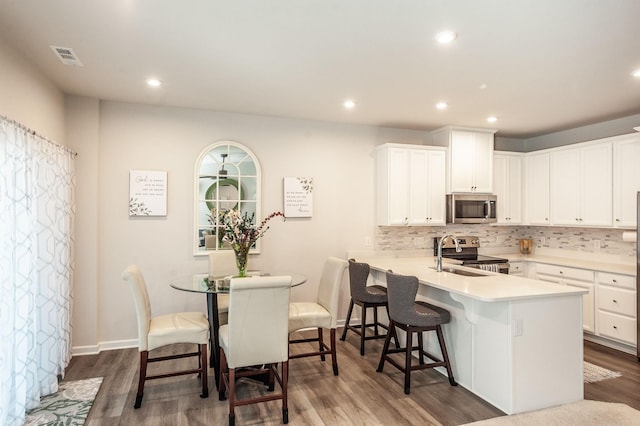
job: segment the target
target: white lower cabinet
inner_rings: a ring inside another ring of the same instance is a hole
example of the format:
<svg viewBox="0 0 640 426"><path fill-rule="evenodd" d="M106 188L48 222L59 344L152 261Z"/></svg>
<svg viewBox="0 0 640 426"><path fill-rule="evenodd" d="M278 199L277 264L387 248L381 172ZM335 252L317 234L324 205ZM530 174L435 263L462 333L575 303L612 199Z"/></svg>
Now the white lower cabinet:
<svg viewBox="0 0 640 426"><path fill-rule="evenodd" d="M617 341L635 346L637 344L636 291L636 282L633 276L601 272L597 272L598 311L597 326L597 334L603 337L613 339Z"/></svg>
<svg viewBox="0 0 640 426"><path fill-rule="evenodd" d="M512 275L526 277L527 275L526 266L525 262L509 262L509 275Z"/></svg>
<svg viewBox="0 0 640 426"><path fill-rule="evenodd" d="M583 296L583 330L588 332L595 333L595 296L594 273L593 271L546 264L536 264L535 271L535 276L538 280L557 283L563 285L568 285L583 288L589 292Z"/></svg>

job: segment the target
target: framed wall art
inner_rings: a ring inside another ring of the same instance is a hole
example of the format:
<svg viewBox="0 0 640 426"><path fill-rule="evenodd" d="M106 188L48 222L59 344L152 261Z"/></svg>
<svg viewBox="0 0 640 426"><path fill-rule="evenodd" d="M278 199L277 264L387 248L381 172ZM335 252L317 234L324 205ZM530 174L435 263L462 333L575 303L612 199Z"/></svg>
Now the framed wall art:
<svg viewBox="0 0 640 426"><path fill-rule="evenodd" d="M129 217L142 216L166 216L167 212L167 171L162 171L131 170L130 175L129 198Z"/></svg>
<svg viewBox="0 0 640 426"><path fill-rule="evenodd" d="M284 213L285 217L312 217L313 207L313 178L307 177L284 177Z"/></svg>

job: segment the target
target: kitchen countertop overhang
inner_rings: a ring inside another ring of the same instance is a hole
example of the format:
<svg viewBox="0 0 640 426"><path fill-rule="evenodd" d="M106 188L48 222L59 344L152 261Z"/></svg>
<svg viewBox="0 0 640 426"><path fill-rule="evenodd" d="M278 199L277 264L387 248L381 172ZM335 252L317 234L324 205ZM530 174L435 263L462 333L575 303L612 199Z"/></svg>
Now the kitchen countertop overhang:
<svg viewBox="0 0 640 426"><path fill-rule="evenodd" d="M459 262L443 258L443 264L453 266L459 269L471 271L483 275L471 277L448 272L439 272L435 271L436 258L432 256L416 257L402 257L378 255L361 255L356 258L359 262L367 262L372 269L382 272L389 270L405 275L415 275L421 283L429 286L484 302L496 302L568 296L587 293L587 291L578 287L566 286L525 278L459 266Z"/></svg>

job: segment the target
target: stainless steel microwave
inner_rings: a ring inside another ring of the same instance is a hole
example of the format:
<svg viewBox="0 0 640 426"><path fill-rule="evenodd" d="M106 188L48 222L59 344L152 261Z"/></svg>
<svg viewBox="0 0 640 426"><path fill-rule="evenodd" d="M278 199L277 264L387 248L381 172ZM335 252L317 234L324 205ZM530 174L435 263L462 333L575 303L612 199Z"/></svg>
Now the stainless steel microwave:
<svg viewBox="0 0 640 426"><path fill-rule="evenodd" d="M497 196L490 194L448 194L446 201L446 209L447 223L471 224L494 223L497 221L496 216L496 210Z"/></svg>

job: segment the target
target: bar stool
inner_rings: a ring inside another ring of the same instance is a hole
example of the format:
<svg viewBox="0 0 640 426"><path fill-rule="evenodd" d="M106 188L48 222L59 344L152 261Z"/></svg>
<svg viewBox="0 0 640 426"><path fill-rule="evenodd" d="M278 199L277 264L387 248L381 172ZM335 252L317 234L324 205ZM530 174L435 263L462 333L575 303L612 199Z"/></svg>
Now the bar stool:
<svg viewBox="0 0 640 426"><path fill-rule="evenodd" d="M341 340L345 342L347 330L351 330L360 336L360 354L365 355L365 340L377 339L381 339L387 336L389 328L378 321L378 307L384 307L389 315L387 295L387 289L383 286L377 285L367 286L367 281L371 267L367 263L356 262L355 259L349 259L349 272L351 299ZM359 305L362 309L361 325L350 326L350 321L354 305L355 304ZM367 309L373 308L374 316L374 322L367 324ZM370 336L366 336L366 331L367 327L374 327L374 334ZM378 327L384 328L387 332L380 335ZM396 338L396 346L399 345Z"/></svg>
<svg viewBox="0 0 640 426"><path fill-rule="evenodd" d="M446 309L421 301L415 300L419 284L417 277L399 275L390 271L386 273L390 318L389 327L393 330L396 326L406 332L406 346L402 348L389 349L391 332L387 334L377 371L382 373L385 361L387 361L404 373L404 394L410 394L410 377L411 371L442 366L446 368L449 382L452 386L457 386L452 371L447 352L441 325L450 322L450 313ZM442 360L424 350L423 331L436 331L442 355ZM404 366L394 360L390 355L405 352L405 362ZM414 349L418 351L419 365L412 365L412 353ZM418 333L418 346L413 346L413 333ZM434 362L424 363L425 356Z"/></svg>

